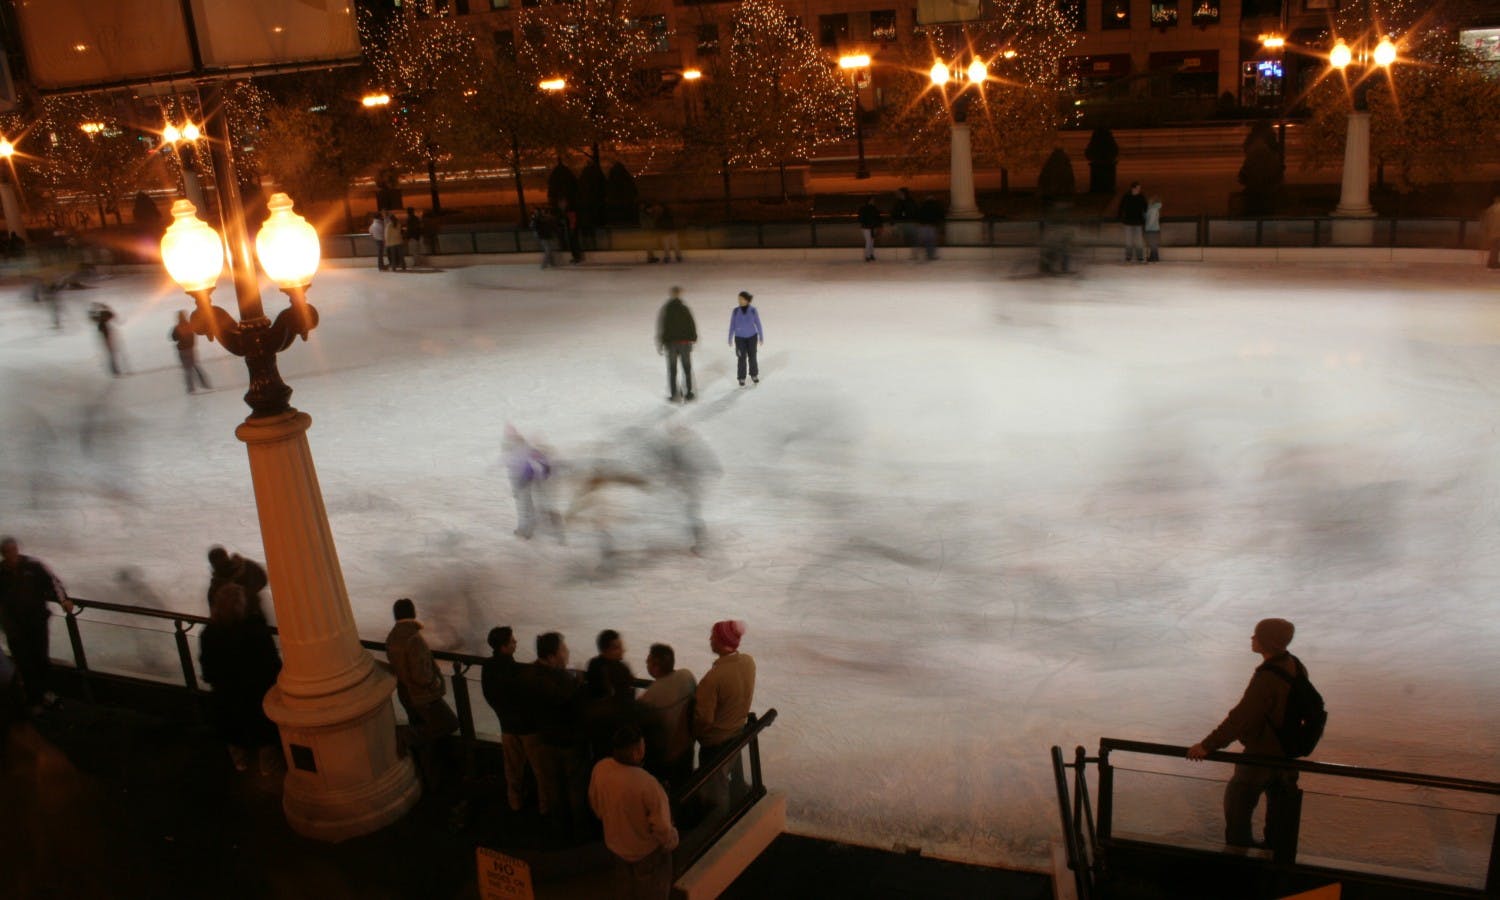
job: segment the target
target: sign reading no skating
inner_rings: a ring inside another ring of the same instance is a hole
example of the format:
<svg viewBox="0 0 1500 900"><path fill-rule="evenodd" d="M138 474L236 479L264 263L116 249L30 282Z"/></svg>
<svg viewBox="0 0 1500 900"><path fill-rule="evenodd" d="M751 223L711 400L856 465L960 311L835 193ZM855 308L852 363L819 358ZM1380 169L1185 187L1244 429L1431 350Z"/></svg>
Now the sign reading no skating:
<svg viewBox="0 0 1500 900"><path fill-rule="evenodd" d="M485 847L478 847L477 852L478 884L480 900L535 900L529 866L526 862Z"/></svg>

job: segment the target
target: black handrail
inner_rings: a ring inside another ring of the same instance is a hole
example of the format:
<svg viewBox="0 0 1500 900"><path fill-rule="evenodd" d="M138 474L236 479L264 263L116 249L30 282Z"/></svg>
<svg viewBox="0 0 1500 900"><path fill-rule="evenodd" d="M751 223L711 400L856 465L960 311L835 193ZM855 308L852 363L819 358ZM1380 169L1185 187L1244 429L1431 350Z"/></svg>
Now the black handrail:
<svg viewBox="0 0 1500 900"><path fill-rule="evenodd" d="M1445 789L1478 794L1500 795L1500 783L1478 780L1372 768L1308 760L1221 751L1214 751L1205 758L1217 762L1234 763L1359 779ZM1188 748L1184 746L1108 738L1102 738L1100 744L1101 757L1112 751L1119 751L1185 759Z"/></svg>
<svg viewBox="0 0 1500 900"><path fill-rule="evenodd" d="M745 727L735 739L719 749L722 755L712 766L698 769L694 774L676 793L673 801L680 802L695 794L722 770L734 764L741 750L756 741L760 732L774 723L777 716L777 710L773 708L758 717L751 713ZM753 777L753 781L758 782L758 777Z"/></svg>

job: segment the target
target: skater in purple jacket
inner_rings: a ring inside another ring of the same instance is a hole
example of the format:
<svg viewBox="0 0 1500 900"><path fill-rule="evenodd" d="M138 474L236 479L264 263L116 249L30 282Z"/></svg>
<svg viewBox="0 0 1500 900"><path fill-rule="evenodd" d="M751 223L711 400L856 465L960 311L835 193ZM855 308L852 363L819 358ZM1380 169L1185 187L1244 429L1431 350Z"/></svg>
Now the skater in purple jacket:
<svg viewBox="0 0 1500 900"><path fill-rule="evenodd" d="M735 347L738 359L737 374L739 386L744 387L747 371L753 383L758 383L757 347L764 342L764 334L757 308L750 306L753 298L749 292L743 291L738 294L739 304L731 313L729 329L729 344Z"/></svg>

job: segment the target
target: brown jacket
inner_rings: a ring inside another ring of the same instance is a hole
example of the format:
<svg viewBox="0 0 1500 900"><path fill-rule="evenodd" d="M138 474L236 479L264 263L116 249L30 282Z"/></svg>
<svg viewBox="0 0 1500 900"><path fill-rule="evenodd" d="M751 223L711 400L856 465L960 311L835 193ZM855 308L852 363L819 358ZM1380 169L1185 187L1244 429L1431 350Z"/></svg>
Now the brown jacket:
<svg viewBox="0 0 1500 900"><path fill-rule="evenodd" d="M756 672L753 658L744 653L734 652L717 658L697 686L694 707L693 732L702 747L714 747L732 740L745 726L753 699Z"/></svg>
<svg viewBox="0 0 1500 900"><path fill-rule="evenodd" d="M1271 672L1257 670L1253 675L1240 701L1228 714L1221 724L1202 740L1202 746L1211 751L1218 750L1237 740L1241 742L1248 753L1275 756L1285 756L1274 731L1284 722L1290 683ZM1279 667L1292 675L1305 670L1299 660L1286 652L1270 659L1267 664Z"/></svg>
<svg viewBox="0 0 1500 900"><path fill-rule="evenodd" d="M410 705L420 707L441 699L445 693L444 680L421 633L421 624L413 619L397 620L386 640L388 662L398 681L398 690Z"/></svg>

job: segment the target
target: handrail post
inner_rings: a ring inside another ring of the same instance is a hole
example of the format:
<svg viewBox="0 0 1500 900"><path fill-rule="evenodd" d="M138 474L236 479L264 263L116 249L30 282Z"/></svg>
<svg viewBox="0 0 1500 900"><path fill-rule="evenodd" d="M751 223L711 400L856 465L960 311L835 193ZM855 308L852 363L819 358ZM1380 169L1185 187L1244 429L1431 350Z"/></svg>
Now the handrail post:
<svg viewBox="0 0 1500 900"><path fill-rule="evenodd" d="M1076 818L1069 815L1069 801L1066 771L1068 767L1064 762L1061 748L1055 745L1051 748L1055 785L1063 827L1068 867L1074 871L1075 888L1080 900L1087 900L1088 896L1083 872L1085 865L1077 838Z"/></svg>
<svg viewBox="0 0 1500 900"><path fill-rule="evenodd" d="M191 622L185 624L183 620L178 619L174 621L174 637L185 685L195 695L199 689L189 643L186 633L194 626Z"/></svg>
<svg viewBox="0 0 1500 900"><path fill-rule="evenodd" d="M468 669L461 661L454 661L451 678L457 714L459 719L461 736L467 741L475 741L475 730L468 685L463 673Z"/></svg>
<svg viewBox="0 0 1500 900"><path fill-rule="evenodd" d="M1111 834L1113 796L1113 770L1109 760L1109 748L1101 745L1098 762L1098 781L1099 793L1097 813L1096 831L1100 841L1109 841Z"/></svg>
<svg viewBox="0 0 1500 900"><path fill-rule="evenodd" d="M80 629L77 623L77 616L84 607L80 604L75 604L73 609L65 612L65 620L76 670L80 673L82 686L86 700L93 702L92 682L89 673L87 660Z"/></svg>
<svg viewBox="0 0 1500 900"><path fill-rule="evenodd" d="M758 745L758 734L756 734L748 744L751 772L751 787L757 789L762 786L762 778L761 763ZM753 728L757 721L757 717L753 712L747 715L747 726Z"/></svg>
<svg viewBox="0 0 1500 900"><path fill-rule="evenodd" d="M1495 819L1495 825L1492 835L1492 841L1485 887L1486 893L1492 896L1500 894L1500 814L1496 814Z"/></svg>

